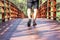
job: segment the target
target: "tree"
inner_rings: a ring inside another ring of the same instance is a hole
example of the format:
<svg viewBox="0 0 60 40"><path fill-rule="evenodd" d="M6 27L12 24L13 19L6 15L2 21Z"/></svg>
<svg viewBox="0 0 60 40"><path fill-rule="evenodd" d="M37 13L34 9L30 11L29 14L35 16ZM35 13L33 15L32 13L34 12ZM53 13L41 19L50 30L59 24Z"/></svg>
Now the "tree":
<svg viewBox="0 0 60 40"><path fill-rule="evenodd" d="M26 15L27 7L27 0L9 0L16 5L20 10L24 12L25 16Z"/></svg>

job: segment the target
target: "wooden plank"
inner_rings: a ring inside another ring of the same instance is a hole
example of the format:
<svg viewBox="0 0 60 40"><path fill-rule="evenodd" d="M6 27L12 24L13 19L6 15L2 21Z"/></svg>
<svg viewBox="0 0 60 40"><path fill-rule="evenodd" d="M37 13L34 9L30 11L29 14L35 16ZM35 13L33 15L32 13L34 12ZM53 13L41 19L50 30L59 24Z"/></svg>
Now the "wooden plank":
<svg viewBox="0 0 60 40"><path fill-rule="evenodd" d="M9 26L9 30L3 36L0 37L1 40L6 40L7 38L8 40L17 40L18 39L18 40L54 40L54 39L57 40L57 39L60 40L60 39L59 39L60 37L59 37L60 36L60 23L57 22L49 19L46 19L46 18L43 19L43 18L40 19L40 18L38 18L36 20L37 25L35 26L35 29L34 26L31 26L31 29L29 29L26 25L28 21L28 19L22 19L22 21L20 19L18 20L17 18L12 24L14 25ZM56 35L57 35L57 36ZM57 38L56 38L57 37Z"/></svg>

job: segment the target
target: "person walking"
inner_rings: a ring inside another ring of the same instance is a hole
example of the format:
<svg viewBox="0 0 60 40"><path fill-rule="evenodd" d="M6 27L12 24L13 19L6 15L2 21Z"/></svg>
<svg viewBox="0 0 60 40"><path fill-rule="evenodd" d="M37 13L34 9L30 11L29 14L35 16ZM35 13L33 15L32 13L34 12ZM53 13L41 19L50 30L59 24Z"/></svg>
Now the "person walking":
<svg viewBox="0 0 60 40"><path fill-rule="evenodd" d="M36 16L38 7L39 0L27 0L27 6L28 10L27 8L27 13L29 21L28 20L27 26L30 27L31 25L31 15L30 17L32 8L33 7L34 12L33 16L32 20L33 18L33 26L37 25L35 21L36 20Z"/></svg>

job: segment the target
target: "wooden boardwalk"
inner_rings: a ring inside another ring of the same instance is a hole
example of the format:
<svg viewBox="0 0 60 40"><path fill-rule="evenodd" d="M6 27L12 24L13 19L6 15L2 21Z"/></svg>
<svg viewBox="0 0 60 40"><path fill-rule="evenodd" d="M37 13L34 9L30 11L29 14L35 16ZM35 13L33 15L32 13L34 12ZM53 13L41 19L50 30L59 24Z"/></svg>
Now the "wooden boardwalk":
<svg viewBox="0 0 60 40"><path fill-rule="evenodd" d="M60 40L60 23L56 21L43 18L44 19L40 18L38 20L38 17L36 21L37 25L36 24L35 29L32 25L31 28L33 28L29 30L29 28L27 26L28 19L27 18L25 19L17 19L12 21L14 22L10 22L12 23L7 27L8 31L7 31L2 35L0 36L0 40ZM3 30L3 32L4 32L4 31ZM2 34L2 33L1 32L1 34Z"/></svg>

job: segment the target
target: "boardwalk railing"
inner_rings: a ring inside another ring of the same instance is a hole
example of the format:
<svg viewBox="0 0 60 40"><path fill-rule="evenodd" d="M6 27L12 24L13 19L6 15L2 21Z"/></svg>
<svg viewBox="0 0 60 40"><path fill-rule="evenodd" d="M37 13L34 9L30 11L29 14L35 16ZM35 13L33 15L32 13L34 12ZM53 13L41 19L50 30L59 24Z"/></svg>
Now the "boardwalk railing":
<svg viewBox="0 0 60 40"><path fill-rule="evenodd" d="M49 19L53 18L53 20L56 20L58 18L60 18L60 17L57 17L57 12L60 12L60 10L57 10L56 5L57 7L56 3L57 5L56 0L48 0L43 3L40 1L41 2L40 5L41 5L39 9L38 10L37 17L40 18L48 18Z"/></svg>
<svg viewBox="0 0 60 40"><path fill-rule="evenodd" d="M0 19L2 19L3 23L6 19L9 20L15 18L24 18L24 13L20 10L18 9L16 5L15 5L11 2L7 0L0 0L0 15L3 15L1 16L0 16L1 18Z"/></svg>

